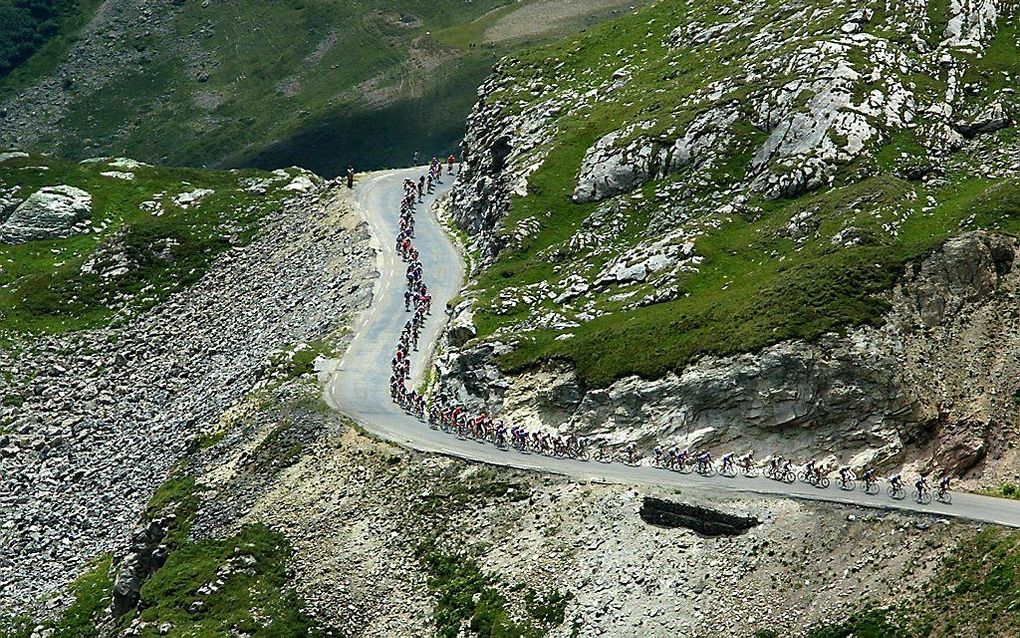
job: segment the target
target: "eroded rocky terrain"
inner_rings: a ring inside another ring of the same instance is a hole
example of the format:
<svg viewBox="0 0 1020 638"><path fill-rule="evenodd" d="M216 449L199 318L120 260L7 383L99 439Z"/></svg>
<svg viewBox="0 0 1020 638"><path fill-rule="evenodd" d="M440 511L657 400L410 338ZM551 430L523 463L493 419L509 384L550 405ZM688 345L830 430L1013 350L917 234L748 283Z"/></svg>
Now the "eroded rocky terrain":
<svg viewBox="0 0 1020 638"><path fill-rule="evenodd" d="M342 338L349 318L370 303L374 253L368 246L368 236L352 209L346 189L320 189L301 176L282 208L264 220L256 241L227 251L198 283L122 325L22 340L0 350L0 394L8 397L0 411L0 497L3 503L0 526L0 594L6 611L29 609L38 597L65 585L89 559L122 548L152 493L202 434L216 426L233 405L267 382L273 356L317 340Z"/></svg>

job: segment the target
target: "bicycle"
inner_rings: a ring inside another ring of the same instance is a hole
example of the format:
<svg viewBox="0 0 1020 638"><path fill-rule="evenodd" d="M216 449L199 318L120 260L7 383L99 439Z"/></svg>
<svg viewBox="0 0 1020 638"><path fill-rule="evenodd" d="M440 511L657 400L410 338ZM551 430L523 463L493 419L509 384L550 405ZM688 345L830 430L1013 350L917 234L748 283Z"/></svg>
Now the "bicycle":
<svg viewBox="0 0 1020 638"><path fill-rule="evenodd" d="M946 504L951 504L952 501L952 497L949 490L937 490L935 499L940 502Z"/></svg>
<svg viewBox="0 0 1020 638"><path fill-rule="evenodd" d="M744 463L740 465L740 470L744 477L749 478L754 478L758 476L760 471L758 467L750 463Z"/></svg>
<svg viewBox="0 0 1020 638"><path fill-rule="evenodd" d="M866 481L862 484L862 489L865 494L872 495L878 494L880 492L880 488L876 480Z"/></svg>
<svg viewBox="0 0 1020 638"><path fill-rule="evenodd" d="M816 475L810 483L815 487L821 489L827 489L830 484L830 479L826 476L820 476Z"/></svg>
<svg viewBox="0 0 1020 638"><path fill-rule="evenodd" d="M892 498L896 500L901 500L906 497L906 492L902 486L890 485L887 489L887 494Z"/></svg>
<svg viewBox="0 0 1020 638"><path fill-rule="evenodd" d="M919 504L929 504L932 500L931 490L926 489L920 490L916 489L912 491L912 496L915 502Z"/></svg>
<svg viewBox="0 0 1020 638"><path fill-rule="evenodd" d="M599 446L593 455L593 457L596 462L608 464L613 462L613 456L611 451L607 447Z"/></svg>
<svg viewBox="0 0 1020 638"><path fill-rule="evenodd" d="M718 474L723 477L732 478L737 475L737 469L734 463L730 463L728 464L722 464L718 470Z"/></svg>
<svg viewBox="0 0 1020 638"><path fill-rule="evenodd" d="M849 478L845 479L842 477L840 477L836 480L839 484L840 489L847 491L854 491L856 487L856 482L853 478Z"/></svg>

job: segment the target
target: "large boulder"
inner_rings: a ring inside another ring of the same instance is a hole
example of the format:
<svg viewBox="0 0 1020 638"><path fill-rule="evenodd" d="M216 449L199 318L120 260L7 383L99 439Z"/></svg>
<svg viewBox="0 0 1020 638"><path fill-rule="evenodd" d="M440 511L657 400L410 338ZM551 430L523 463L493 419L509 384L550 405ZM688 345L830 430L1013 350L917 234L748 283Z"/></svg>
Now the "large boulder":
<svg viewBox="0 0 1020 638"><path fill-rule="evenodd" d="M87 227L84 222L90 218L92 213L92 197L88 192L68 185L59 185L41 188L20 204L0 226L0 243L15 244L31 241L64 238L86 231Z"/></svg>

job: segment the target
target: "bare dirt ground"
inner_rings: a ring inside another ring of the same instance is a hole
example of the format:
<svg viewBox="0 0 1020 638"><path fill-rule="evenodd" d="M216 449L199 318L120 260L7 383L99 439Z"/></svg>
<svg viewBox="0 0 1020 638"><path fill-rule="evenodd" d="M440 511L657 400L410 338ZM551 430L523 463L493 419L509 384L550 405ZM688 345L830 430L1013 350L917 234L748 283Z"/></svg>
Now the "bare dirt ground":
<svg viewBox="0 0 1020 638"><path fill-rule="evenodd" d="M650 4L652 0L535 0L515 10L499 19L484 32L484 39L487 44L492 44L540 36L546 36L581 26L589 19L596 19L612 12L626 12L643 5Z"/></svg>

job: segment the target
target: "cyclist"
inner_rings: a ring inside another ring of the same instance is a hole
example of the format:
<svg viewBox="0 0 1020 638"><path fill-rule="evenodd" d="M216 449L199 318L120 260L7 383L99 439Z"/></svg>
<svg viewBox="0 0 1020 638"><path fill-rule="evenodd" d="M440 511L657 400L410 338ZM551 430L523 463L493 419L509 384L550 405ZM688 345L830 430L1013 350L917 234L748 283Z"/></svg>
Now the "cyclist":
<svg viewBox="0 0 1020 638"><path fill-rule="evenodd" d="M678 469L683 469L684 466L688 461L690 454L689 448L685 448L677 454L675 464Z"/></svg>
<svg viewBox="0 0 1020 638"><path fill-rule="evenodd" d="M793 473L793 463L791 459L787 459L783 461L783 463L780 472L780 478L785 477L789 473Z"/></svg>
<svg viewBox="0 0 1020 638"><path fill-rule="evenodd" d="M871 468L867 468L864 473L862 477L865 483L866 487L871 487L876 481L875 470Z"/></svg>
<svg viewBox="0 0 1020 638"><path fill-rule="evenodd" d="M903 486L902 479L900 475L896 474L889 479L891 485L894 491L903 491Z"/></svg>
<svg viewBox="0 0 1020 638"><path fill-rule="evenodd" d="M663 451L661 445L656 445L653 449L653 461L655 465L660 465L662 460L663 455Z"/></svg>
<svg viewBox="0 0 1020 638"><path fill-rule="evenodd" d="M804 465L804 472L806 480L811 481L814 474L816 470L815 466L815 462L812 458Z"/></svg>
<svg viewBox="0 0 1020 638"><path fill-rule="evenodd" d="M706 469L711 466L712 458L711 460L711 455L708 451L704 451L699 453L697 457L697 461L698 469L701 470Z"/></svg>
<svg viewBox="0 0 1020 638"><path fill-rule="evenodd" d="M678 449L675 445L671 446L667 452L667 461L668 467L672 468L676 467L677 458L679 453Z"/></svg>
<svg viewBox="0 0 1020 638"><path fill-rule="evenodd" d="M580 441L574 433L570 433L566 438L565 442L568 454L579 454L581 447Z"/></svg>
<svg viewBox="0 0 1020 638"><path fill-rule="evenodd" d="M940 498L944 498L946 494L949 490L950 480L951 480L948 475L944 475L939 481L938 486L938 494Z"/></svg>
<svg viewBox="0 0 1020 638"><path fill-rule="evenodd" d="M734 454L731 452L724 454L721 458L721 467L723 471L726 471L733 468L733 458Z"/></svg>
<svg viewBox="0 0 1020 638"><path fill-rule="evenodd" d="M752 450L740 458L740 466L746 470L750 470L754 465L754 451Z"/></svg>
<svg viewBox="0 0 1020 638"><path fill-rule="evenodd" d="M930 489L928 485L926 477L922 473L915 482L915 488L917 491L919 497L924 495Z"/></svg>
<svg viewBox="0 0 1020 638"><path fill-rule="evenodd" d="M841 485L845 487L854 477L852 470L848 466L844 466L839 468L839 478Z"/></svg>
<svg viewBox="0 0 1020 638"><path fill-rule="evenodd" d="M628 462L631 464L636 464L637 460L637 444L634 442L630 442L625 448L628 458Z"/></svg>

